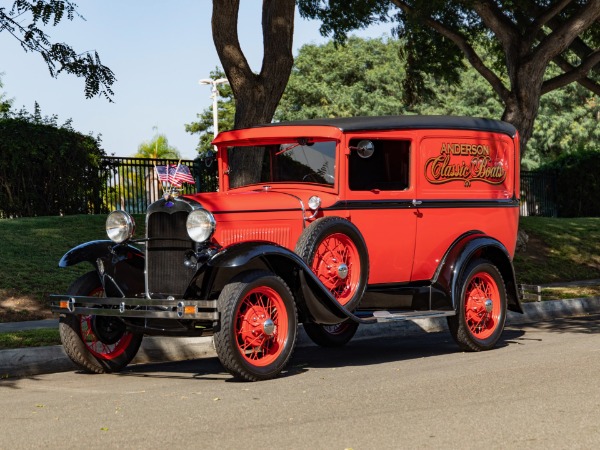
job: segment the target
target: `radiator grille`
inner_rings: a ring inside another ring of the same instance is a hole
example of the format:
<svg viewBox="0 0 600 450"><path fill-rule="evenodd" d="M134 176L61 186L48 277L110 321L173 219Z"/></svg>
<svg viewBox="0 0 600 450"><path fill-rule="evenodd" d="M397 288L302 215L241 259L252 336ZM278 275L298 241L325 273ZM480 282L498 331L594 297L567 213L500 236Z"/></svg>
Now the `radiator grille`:
<svg viewBox="0 0 600 450"><path fill-rule="evenodd" d="M235 243L247 241L266 241L273 242L285 247L289 247L290 235L290 229L287 227L266 227L264 228L237 228L224 230L222 236L222 245L227 246Z"/></svg>
<svg viewBox="0 0 600 450"><path fill-rule="evenodd" d="M148 218L147 233L149 240L147 244L147 268L148 292L152 298L161 298L170 295L181 299L195 271L184 266L184 256L187 250L193 249L193 241L189 238L186 229L187 210L170 214L161 212L152 213Z"/></svg>

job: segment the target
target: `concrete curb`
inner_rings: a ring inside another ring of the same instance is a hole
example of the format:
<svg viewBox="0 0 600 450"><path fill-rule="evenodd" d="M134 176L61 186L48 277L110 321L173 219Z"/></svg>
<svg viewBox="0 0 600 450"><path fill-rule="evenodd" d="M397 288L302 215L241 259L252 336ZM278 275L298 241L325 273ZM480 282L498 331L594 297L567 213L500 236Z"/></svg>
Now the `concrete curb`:
<svg viewBox="0 0 600 450"><path fill-rule="evenodd" d="M0 350L0 378L26 376L76 370L76 368L64 352L62 346L55 346L21 349ZM211 337L186 338L145 337L139 352L131 364L188 360L216 356ZM523 304L524 314L508 312L507 325L515 325L548 320L556 318L582 315L600 312L600 297L592 297L564 300L548 301ZM446 318L437 318L383 323L359 327L355 339L367 339L389 337L401 337L425 333L447 331ZM303 347L314 345L300 326L297 345Z"/></svg>

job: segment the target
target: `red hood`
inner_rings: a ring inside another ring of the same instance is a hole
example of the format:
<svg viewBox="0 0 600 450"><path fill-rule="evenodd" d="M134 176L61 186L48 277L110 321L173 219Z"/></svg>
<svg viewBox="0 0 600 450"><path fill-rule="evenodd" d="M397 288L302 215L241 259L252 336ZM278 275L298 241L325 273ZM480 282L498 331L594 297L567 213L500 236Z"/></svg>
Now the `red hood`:
<svg viewBox="0 0 600 450"><path fill-rule="evenodd" d="M199 202L206 209L214 214L242 212L281 211L301 210L302 206L308 210L308 199L315 194L322 198L322 207L326 207L331 205L337 201L338 197L331 194L309 190L294 190L292 191L288 189L279 191L276 188L268 190L262 190L220 193L204 193L187 196Z"/></svg>

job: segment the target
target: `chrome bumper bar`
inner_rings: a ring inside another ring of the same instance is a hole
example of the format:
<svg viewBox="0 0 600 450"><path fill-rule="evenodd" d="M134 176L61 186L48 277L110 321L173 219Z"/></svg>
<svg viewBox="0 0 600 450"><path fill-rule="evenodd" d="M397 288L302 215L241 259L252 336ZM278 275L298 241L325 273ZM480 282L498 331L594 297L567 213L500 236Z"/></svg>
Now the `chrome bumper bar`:
<svg viewBox="0 0 600 450"><path fill-rule="evenodd" d="M201 320L215 321L219 319L219 314L217 310L217 300L188 300L180 299L176 300L132 298L104 298L81 296L57 295L51 295L51 310L56 313L83 315L94 315L111 316L127 318L141 318Z"/></svg>

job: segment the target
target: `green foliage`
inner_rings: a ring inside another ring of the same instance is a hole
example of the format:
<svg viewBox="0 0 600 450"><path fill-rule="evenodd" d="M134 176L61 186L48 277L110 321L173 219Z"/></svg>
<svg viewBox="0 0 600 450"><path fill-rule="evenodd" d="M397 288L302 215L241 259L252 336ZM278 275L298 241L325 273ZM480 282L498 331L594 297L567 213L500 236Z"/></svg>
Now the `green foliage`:
<svg viewBox="0 0 600 450"><path fill-rule="evenodd" d="M600 171L600 151L590 150L581 150L571 153L563 154L553 162L544 166L544 169L556 171L557 179L557 198L558 212L561 217L600 217L600 179L598 175Z"/></svg>
<svg viewBox="0 0 600 450"><path fill-rule="evenodd" d="M40 216L45 215L74 214L100 208L100 192L103 182L98 175L98 171L104 151L100 149L98 139L75 132L68 122L59 127L55 117L42 117L37 103L34 113L30 114L23 110L8 117L0 118L0 195L0 217Z"/></svg>
<svg viewBox="0 0 600 450"><path fill-rule="evenodd" d="M181 158L179 151L174 147L170 145L166 136L166 135L157 133L151 140L143 142L138 146L138 150L134 157L157 159L177 159Z"/></svg>
<svg viewBox="0 0 600 450"><path fill-rule="evenodd" d="M491 86L468 64L463 65L456 83L448 83L431 75L423 79L427 90L435 94L431 97L422 99L408 109L402 102L398 94L405 79L406 53L403 49L403 41L392 39L363 39L352 37L343 44L306 45L300 48L288 85L275 115L276 120L297 120L322 117L333 117L414 113L430 115L456 115L493 118L498 119L502 117L503 105ZM600 126L600 98L577 84L571 84L561 89L553 91L542 97L540 107L533 134L522 160L523 166L530 170L553 160L560 154L572 152L579 148L600 150ZM481 53L489 63L493 65L493 58L482 48Z"/></svg>
<svg viewBox="0 0 600 450"><path fill-rule="evenodd" d="M375 0L359 1L323 0L298 0L299 10L302 16L322 21L321 34L333 36L336 41L343 42L350 31L363 28L378 22L390 22L396 35L403 41L406 66L406 76L403 81L403 103L410 107L429 100L433 91L429 87L427 80L432 78L453 85L459 81L465 62L474 67L492 88L504 106L502 117L518 128L524 147L532 136L541 96L575 81L581 82L591 91L600 93L600 74L596 50L600 44L599 5L595 2L555 2L529 0L492 2L484 0L465 1L453 0L431 0L426 2L414 0ZM561 68L562 73L556 73L551 79L547 74L552 62Z"/></svg>
<svg viewBox="0 0 600 450"><path fill-rule="evenodd" d="M397 40L363 39L352 37L343 44L328 43L321 46L313 45L305 45L300 49L286 89L274 118L279 121L329 117L341 117L387 115L396 115L404 113L405 109L398 95L404 78L404 65L398 55L399 46Z"/></svg>
<svg viewBox="0 0 600 450"><path fill-rule="evenodd" d="M0 117L5 116L10 110L12 106L12 99L8 99L6 98L6 94L4 92L0 92ZM3 84L1 79L2 73L0 73L0 89L4 88L3 87Z"/></svg>
<svg viewBox="0 0 600 450"><path fill-rule="evenodd" d="M213 116L212 103L211 106L205 109L199 114L197 114L198 121L185 124L185 131L191 134L200 134L198 146L197 147L198 154L202 157L208 153L212 148L211 143L214 138ZM234 128L235 107L235 102L232 90L229 84L219 84L217 88L219 96L217 101L218 123L219 131L230 130ZM210 78L214 80L225 77L225 73L220 68L215 68L210 74ZM203 88L207 89L208 85Z"/></svg>
<svg viewBox="0 0 600 450"><path fill-rule="evenodd" d="M78 13L76 4L68 0L15 0L11 8L0 7L0 31L6 31L19 41L24 51L39 53L46 63L51 76L56 78L62 71L85 79L84 91L87 98L98 95L103 96L110 101L113 94L111 87L116 80L112 71L107 67L103 65L97 52L77 52L70 46L62 42L52 43L50 36L43 31L44 26L56 26L65 18L72 20L77 16L82 18Z"/></svg>
<svg viewBox="0 0 600 450"><path fill-rule="evenodd" d="M541 102L532 137L528 143L526 152L522 161L524 166L533 167L553 161L562 155L585 150L594 150L600 153L600 96L594 95L589 91L577 84L570 84L559 90L552 91L541 98Z"/></svg>

